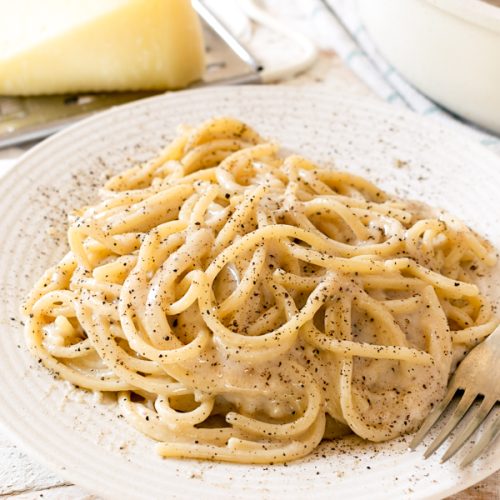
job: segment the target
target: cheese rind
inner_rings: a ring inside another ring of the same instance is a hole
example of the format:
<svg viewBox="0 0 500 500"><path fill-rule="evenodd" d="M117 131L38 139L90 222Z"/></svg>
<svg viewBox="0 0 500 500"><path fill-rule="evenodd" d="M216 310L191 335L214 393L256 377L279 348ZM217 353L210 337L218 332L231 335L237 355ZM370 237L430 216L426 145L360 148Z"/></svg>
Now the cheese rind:
<svg viewBox="0 0 500 500"><path fill-rule="evenodd" d="M0 0L0 7L6 2L4 12L18 9L26 15L34 16L25 26L17 31L8 26L9 16L0 17L0 32L9 33L9 38L0 39L0 95L26 95L96 91L156 90L181 88L201 77L204 69L204 48L200 23L188 0L82 0L15 0ZM47 19L47 9L57 11L52 20ZM39 9L44 9L44 14L37 23L36 16ZM86 15L82 15L82 4L87 5ZM12 32L19 38L12 41Z"/></svg>

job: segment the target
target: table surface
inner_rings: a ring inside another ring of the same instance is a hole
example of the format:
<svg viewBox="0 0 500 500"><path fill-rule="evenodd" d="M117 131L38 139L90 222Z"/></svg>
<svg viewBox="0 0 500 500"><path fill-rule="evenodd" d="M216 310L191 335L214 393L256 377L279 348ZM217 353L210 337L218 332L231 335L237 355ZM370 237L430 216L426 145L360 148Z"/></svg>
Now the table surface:
<svg viewBox="0 0 500 500"><path fill-rule="evenodd" d="M14 445L9 437L0 430L0 497L28 500L40 498L54 500L97 500L95 496L90 494L58 477L31 459L18 447ZM360 97L377 99L371 92L341 61L333 52L323 52L320 55L319 59L312 69L300 76L284 83L288 85L305 85L313 83L347 88L351 92L357 93ZM500 500L500 470L485 480L462 492L451 497L455 500ZM7 162L3 161L2 169L2 159L13 158L19 155L21 151L12 149L0 152L0 175L6 171Z"/></svg>

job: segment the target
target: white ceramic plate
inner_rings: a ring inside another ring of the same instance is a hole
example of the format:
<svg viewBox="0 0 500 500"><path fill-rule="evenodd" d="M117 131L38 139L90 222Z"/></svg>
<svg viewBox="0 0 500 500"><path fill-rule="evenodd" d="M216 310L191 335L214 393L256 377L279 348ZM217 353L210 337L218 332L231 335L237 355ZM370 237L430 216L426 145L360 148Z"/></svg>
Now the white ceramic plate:
<svg viewBox="0 0 500 500"><path fill-rule="evenodd" d="M172 138L177 123L196 123L215 115L232 115L251 123L263 134L321 163L334 162L337 167L365 175L385 189L451 210L500 247L500 215L497 190L500 180L500 160L462 135L455 135L436 125L390 107L332 92L278 87L235 87L198 90L162 96L121 107L83 122L55 136L30 151L0 184L0 420L32 454L64 477L90 491L109 498L270 498L424 498L445 496L473 484L500 468L500 449L496 449L463 472L455 460L441 466L437 457L424 462L419 452L407 452L408 437L375 446L354 438L323 444L317 453L306 459L285 465L264 467L183 460L162 460L154 454L152 443L125 423L113 406L98 403L92 396L71 388L67 383L56 381L26 352L18 310L20 299L44 269L55 262L66 250L64 222L67 209L91 201L104 176L154 155L165 142Z"/></svg>

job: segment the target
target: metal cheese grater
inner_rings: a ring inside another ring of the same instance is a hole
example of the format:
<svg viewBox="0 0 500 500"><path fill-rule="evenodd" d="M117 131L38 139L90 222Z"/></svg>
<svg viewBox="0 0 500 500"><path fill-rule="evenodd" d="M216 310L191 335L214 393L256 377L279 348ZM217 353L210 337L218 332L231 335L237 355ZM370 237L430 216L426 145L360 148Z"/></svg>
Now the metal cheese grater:
<svg viewBox="0 0 500 500"><path fill-rule="evenodd" d="M80 119L95 112L120 104L157 94L162 92L119 92L115 93L92 93L76 95L61 95L30 97L0 97L0 149L43 138ZM259 83L261 68L257 60L214 14L202 0L193 0L193 5L202 19L206 48L206 67L203 80L194 84L190 88L219 84Z"/></svg>

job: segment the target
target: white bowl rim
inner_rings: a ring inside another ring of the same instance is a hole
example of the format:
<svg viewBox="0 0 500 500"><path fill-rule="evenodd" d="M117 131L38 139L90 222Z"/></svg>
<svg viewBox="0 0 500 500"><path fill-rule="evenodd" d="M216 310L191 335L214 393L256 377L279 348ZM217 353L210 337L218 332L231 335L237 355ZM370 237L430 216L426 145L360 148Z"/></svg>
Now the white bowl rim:
<svg viewBox="0 0 500 500"><path fill-rule="evenodd" d="M437 8L450 13L469 23L475 24L483 28L500 33L500 7L494 5L484 0L422 0Z"/></svg>

